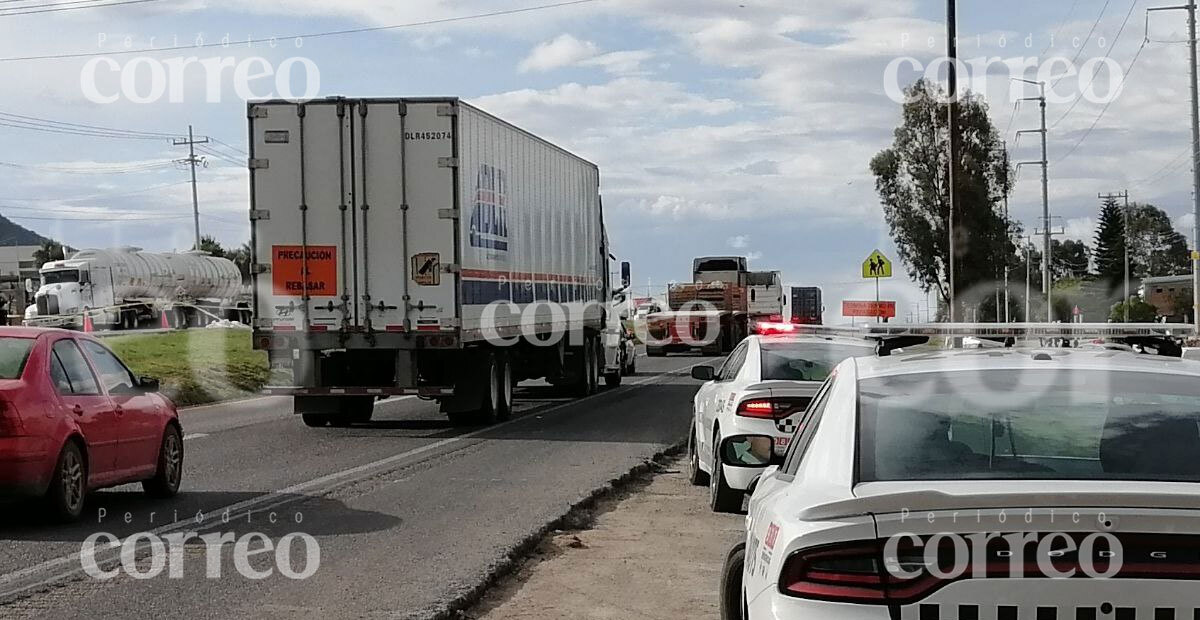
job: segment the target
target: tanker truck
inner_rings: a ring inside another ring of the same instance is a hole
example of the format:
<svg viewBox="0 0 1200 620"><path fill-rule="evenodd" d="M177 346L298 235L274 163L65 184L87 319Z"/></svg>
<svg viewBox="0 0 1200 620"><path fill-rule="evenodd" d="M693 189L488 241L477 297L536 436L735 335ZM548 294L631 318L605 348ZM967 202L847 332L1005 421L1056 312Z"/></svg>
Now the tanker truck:
<svg viewBox="0 0 1200 620"><path fill-rule="evenodd" d="M199 252L171 253L149 253L133 246L113 249L85 249L64 260L47 262L39 271L41 283L34 296L35 302L25 310L24 324L30 326L82 328L85 312L96 329L133 329L144 325L161 326L164 315L170 327L200 326L219 319L238 321L248 325L251 319L248 287L243 286L240 270L232 261ZM33 289L32 282L27 282L27 288Z"/></svg>

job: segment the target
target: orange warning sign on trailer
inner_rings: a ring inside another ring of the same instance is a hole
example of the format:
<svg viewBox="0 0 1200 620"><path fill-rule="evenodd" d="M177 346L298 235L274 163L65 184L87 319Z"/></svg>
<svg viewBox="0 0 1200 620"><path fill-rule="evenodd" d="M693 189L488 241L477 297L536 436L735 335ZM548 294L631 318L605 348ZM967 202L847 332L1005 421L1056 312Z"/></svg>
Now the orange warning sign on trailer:
<svg viewBox="0 0 1200 620"><path fill-rule="evenodd" d="M272 271L273 293L278 296L302 296L306 286L310 297L337 297L338 280L337 267L337 246L307 246L307 250L302 246L287 246L277 245L272 247ZM304 272L307 266L307 278Z"/></svg>

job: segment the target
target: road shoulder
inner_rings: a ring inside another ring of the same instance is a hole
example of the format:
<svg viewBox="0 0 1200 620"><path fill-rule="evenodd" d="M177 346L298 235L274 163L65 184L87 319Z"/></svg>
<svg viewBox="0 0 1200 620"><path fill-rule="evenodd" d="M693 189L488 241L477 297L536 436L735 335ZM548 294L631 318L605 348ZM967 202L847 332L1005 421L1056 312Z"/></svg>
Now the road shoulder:
<svg viewBox="0 0 1200 620"><path fill-rule="evenodd" d="M559 531L547 536L515 573L498 584L465 616L490 620L579 618L584 619L607 619L617 617L669 618L717 618L720 571L728 549L742 537L744 517L712 514L707 505L705 489L691 486L678 468L681 462L675 461L638 491L604 506L589 530Z"/></svg>

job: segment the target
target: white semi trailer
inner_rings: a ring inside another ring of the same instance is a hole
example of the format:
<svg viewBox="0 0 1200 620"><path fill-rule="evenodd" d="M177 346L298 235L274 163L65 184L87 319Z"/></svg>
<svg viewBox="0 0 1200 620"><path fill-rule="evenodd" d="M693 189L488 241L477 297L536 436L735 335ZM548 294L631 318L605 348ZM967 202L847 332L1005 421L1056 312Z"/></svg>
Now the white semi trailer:
<svg viewBox="0 0 1200 620"><path fill-rule="evenodd" d="M274 101L249 103L252 244L254 248L254 344L269 353L276 381L266 392L294 396L294 409L310 427L369 421L376 398L407 393L438 400L453 424L491 423L511 415L513 386L524 379L545 379L584 395L596 391L602 373L610 386L620 380L620 323L610 304L614 295L597 166L457 99L329 99L300 102ZM628 263L621 273L627 285Z"/></svg>
<svg viewBox="0 0 1200 620"><path fill-rule="evenodd" d="M182 327L205 324L213 319L227 319L248 323L250 318L249 298L239 269L232 261L197 252L177 253L150 253L131 247L113 249L85 249L64 260L47 262L39 271L41 283L34 296L35 302L25 310L24 324L33 326L82 327L86 313L96 328L131 329L147 324L158 326L165 312L171 327Z"/></svg>

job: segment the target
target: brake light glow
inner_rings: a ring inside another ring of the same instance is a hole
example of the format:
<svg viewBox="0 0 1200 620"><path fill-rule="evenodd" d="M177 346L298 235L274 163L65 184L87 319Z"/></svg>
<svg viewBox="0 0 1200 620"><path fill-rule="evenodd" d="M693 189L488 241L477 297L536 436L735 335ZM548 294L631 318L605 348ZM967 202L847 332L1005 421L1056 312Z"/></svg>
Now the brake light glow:
<svg viewBox="0 0 1200 620"><path fill-rule="evenodd" d="M740 403L736 412L736 416L763 419L784 419L807 407L811 399L807 398L762 398L760 399L750 399Z"/></svg>
<svg viewBox="0 0 1200 620"><path fill-rule="evenodd" d="M797 326L791 323L771 322L761 322L755 324L755 330L758 335L778 335L795 333L797 330Z"/></svg>

